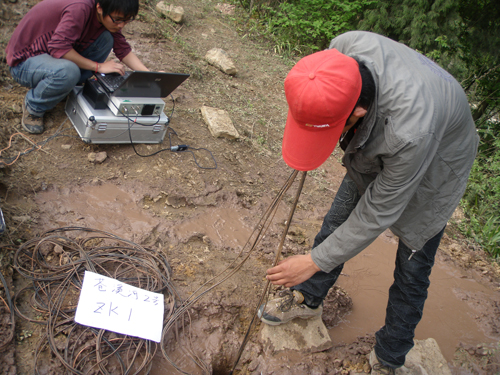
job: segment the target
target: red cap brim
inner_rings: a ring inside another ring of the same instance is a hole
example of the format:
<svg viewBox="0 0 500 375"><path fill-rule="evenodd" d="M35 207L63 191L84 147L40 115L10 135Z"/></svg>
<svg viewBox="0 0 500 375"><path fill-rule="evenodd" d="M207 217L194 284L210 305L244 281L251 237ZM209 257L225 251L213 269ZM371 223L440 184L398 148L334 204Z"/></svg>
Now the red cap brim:
<svg viewBox="0 0 500 375"><path fill-rule="evenodd" d="M295 121L289 109L283 138L282 149L283 158L287 165L294 169L301 171L308 171L316 169L327 160L335 148L344 128L343 126L332 126L319 129L306 126Z"/></svg>

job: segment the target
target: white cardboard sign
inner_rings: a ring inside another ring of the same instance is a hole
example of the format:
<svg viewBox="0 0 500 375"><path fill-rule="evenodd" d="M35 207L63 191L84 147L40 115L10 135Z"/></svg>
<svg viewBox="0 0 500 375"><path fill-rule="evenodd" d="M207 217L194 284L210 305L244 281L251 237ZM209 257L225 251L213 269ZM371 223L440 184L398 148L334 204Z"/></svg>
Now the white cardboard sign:
<svg viewBox="0 0 500 375"><path fill-rule="evenodd" d="M132 286L111 278L88 271L85 271L83 284L75 316L75 322L83 325L150 340L160 343L162 334L164 307L164 296L160 293L155 293Z"/></svg>

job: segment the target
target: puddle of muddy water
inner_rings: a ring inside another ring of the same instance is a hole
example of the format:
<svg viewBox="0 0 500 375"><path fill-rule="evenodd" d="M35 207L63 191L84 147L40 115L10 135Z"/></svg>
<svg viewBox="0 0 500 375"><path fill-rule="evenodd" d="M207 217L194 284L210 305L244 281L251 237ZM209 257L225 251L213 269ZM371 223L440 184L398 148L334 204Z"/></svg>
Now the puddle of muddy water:
<svg viewBox="0 0 500 375"><path fill-rule="evenodd" d="M42 225L48 229L55 227L62 227L71 225L82 226L108 231L128 239L142 236L150 232L152 228L158 225L158 220L142 210L130 194L113 184L107 183L99 185L90 185L78 188L45 191L37 195L36 201L43 213L41 217Z"/></svg>
<svg viewBox="0 0 500 375"><path fill-rule="evenodd" d="M495 337L483 331L476 318L477 312L468 305L461 296L465 293L480 294L484 300L499 300L497 293L469 278L460 270L443 262L437 257L431 275L431 284L429 290L429 295L424 308L423 317L416 330L416 339L434 338L438 343L443 354L448 361L453 360L453 355L459 343L475 345L479 343L490 343L497 342L500 337ZM351 343L356 337L375 332L384 324L385 312L388 296L388 290L392 282L397 245L378 238L371 246L357 256L346 263L338 284L346 290L353 300L353 308L350 314L340 323L329 332L335 343Z"/></svg>

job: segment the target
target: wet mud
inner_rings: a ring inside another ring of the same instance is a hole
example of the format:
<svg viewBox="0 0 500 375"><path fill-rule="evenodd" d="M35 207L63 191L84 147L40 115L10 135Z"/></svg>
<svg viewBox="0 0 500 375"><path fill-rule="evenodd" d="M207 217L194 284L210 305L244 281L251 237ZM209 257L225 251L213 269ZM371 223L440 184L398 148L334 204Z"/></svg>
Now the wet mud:
<svg viewBox="0 0 500 375"><path fill-rule="evenodd" d="M174 282L186 297L208 279L224 269L238 254L250 236L266 204L266 200L251 209L243 208L235 198L215 207L191 208L184 206L173 208L168 203L168 197L161 196L159 209L169 210L169 215L159 215L144 203L147 199L146 188L136 183L116 185L109 183L75 186L59 190L48 190L37 195L43 225L48 231L53 225L66 226L76 221L81 225L115 233L131 240L159 243L171 261ZM238 273L206 295L190 309L190 321L189 328L179 330L178 340L171 341L168 350L169 356L182 370L195 374L204 373L184 351L195 352L212 374L227 374L233 363L265 283L264 279L265 269L269 267L284 227L283 223L287 216L287 208L284 204L256 251ZM345 265L338 284L327 297L323 319L329 329L334 346L326 356L340 367L363 368L366 364L361 358L371 350L375 332L383 325L388 289L392 281L397 240L387 231L366 250ZM435 338L447 360L452 363L458 346L469 347L478 343L493 344L500 339L498 323L494 318L500 304L499 293L449 262L444 254L438 256L431 278L431 284L423 318L416 332L416 339ZM282 366L284 356L292 363L302 366L305 374L313 368L307 363L310 357L322 354L294 355L292 359L284 353L276 353L259 339L258 325L240 363L251 373ZM308 212L297 212L297 221L308 225L292 225L284 249L287 255L305 250L314 237L314 227L319 227L320 221L308 219ZM152 370L153 374L170 373L174 368L165 358L156 354ZM345 359L335 363L334 355ZM349 352L353 357L353 363L348 362ZM154 239L150 236L154 227ZM174 219L181 214L182 220Z"/></svg>

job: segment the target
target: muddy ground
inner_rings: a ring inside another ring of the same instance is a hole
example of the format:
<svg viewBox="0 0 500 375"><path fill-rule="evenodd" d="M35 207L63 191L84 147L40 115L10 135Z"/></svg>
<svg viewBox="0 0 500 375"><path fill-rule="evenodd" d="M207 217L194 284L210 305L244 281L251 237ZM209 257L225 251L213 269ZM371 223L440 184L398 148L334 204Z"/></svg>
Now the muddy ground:
<svg viewBox="0 0 500 375"><path fill-rule="evenodd" d="M28 283L12 268L13 252L22 244L51 229L70 226L88 227L107 231L166 255L172 270L172 281L182 298L188 298L197 287L226 268L242 250L247 254L246 241L292 171L285 164L280 155L281 138L287 112L282 83L294 61L280 57L272 46L254 37L245 24L246 15L234 7L208 0L186 1L175 2L185 9L185 21L181 26L161 17L154 11L154 2L142 1L138 20L128 25L124 32L137 54L150 69L188 73L192 76L173 93L175 109L171 118L171 127L175 132L168 135L160 145L97 145L84 143L66 118L63 102L45 116L47 130L41 135L21 136L21 106L26 90L11 79L3 56L0 66L0 141L1 157L16 159L0 170L0 204L8 227L0 241L3 246L0 255L2 272L15 292ZM286 195L264 237L237 273L198 301L191 310L193 351L206 365L207 371L216 374L229 373L264 286L265 271L273 261L297 187L296 182ZM248 374L342 374L370 372L366 357L374 343L373 331L347 343L341 343L322 353L275 352L269 344L260 340L258 324L243 354L237 373ZM340 164L341 152L337 150L321 168L309 173L283 250L284 256L308 251L345 171ZM46 352L34 366L33 354L44 327L17 317L14 340L0 354L0 373L32 374L36 366L41 373L60 373L64 371L57 359ZM473 242L465 241L450 224L438 256L496 291L500 291L500 273L498 264L491 262ZM455 374L492 374L500 372L498 344L477 342L457 346L455 358L449 363ZM202 105L226 110L240 135L240 139L213 138L199 113ZM0 13L2 26L0 40L2 54L15 25L36 1L3 0ZM490 338L499 335L500 307L498 301L483 301L465 295L477 306L478 318ZM342 289L335 289L325 307L324 319L329 327L336 325L350 310L352 302ZM238 72L234 78L224 74L202 58L213 47L223 48L235 63ZM174 346L172 356L184 371L197 374L203 372ZM152 373L159 374L175 372L158 351L153 363ZM2 306L2 335L10 329L7 306ZM193 148L192 152L169 152L169 145L184 144ZM89 154L103 151L108 155L103 163L91 162ZM170 114L174 105L167 97L165 113ZM188 346L188 340L181 334L177 344ZM43 147L24 153L33 147L31 143L43 143ZM151 157L140 157L151 154L168 149Z"/></svg>

